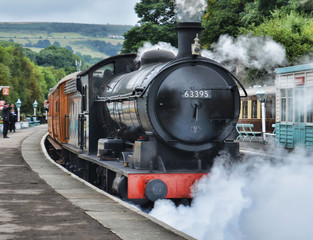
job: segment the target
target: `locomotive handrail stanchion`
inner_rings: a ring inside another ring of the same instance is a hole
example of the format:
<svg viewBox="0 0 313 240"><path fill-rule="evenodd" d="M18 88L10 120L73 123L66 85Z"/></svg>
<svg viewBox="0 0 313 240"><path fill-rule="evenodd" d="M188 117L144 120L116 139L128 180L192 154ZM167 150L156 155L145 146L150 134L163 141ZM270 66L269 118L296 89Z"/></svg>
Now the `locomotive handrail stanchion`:
<svg viewBox="0 0 313 240"><path fill-rule="evenodd" d="M84 114L79 114L78 117L80 126L78 128L78 144L82 150L84 150L82 149L86 146L85 139L85 132L84 132L86 117L85 118Z"/></svg>
<svg viewBox="0 0 313 240"><path fill-rule="evenodd" d="M69 139L67 132L68 122L67 123L67 118L69 118L69 115L66 115L65 113L64 118L64 139L67 140Z"/></svg>

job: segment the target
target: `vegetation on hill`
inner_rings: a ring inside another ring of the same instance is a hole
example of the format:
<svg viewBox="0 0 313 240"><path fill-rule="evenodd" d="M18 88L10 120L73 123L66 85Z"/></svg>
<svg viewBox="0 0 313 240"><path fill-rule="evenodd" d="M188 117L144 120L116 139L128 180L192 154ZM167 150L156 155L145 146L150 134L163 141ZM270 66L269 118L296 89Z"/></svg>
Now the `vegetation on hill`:
<svg viewBox="0 0 313 240"><path fill-rule="evenodd" d="M83 58L86 64L91 65L104 58L115 55L121 51L123 39L123 34L131 28L131 26L125 25L103 25L87 24L65 23L0 23L0 40L18 43L34 51L38 52L45 48L53 45L59 47L64 47Z"/></svg>
<svg viewBox="0 0 313 240"><path fill-rule="evenodd" d="M133 27L129 25L114 25L106 24L108 25L90 24L66 23L57 23L35 22L32 23L0 23L0 32L10 32L14 31L31 32L45 32L49 34L54 33L77 33L85 36L92 37L104 37L116 35L120 36Z"/></svg>

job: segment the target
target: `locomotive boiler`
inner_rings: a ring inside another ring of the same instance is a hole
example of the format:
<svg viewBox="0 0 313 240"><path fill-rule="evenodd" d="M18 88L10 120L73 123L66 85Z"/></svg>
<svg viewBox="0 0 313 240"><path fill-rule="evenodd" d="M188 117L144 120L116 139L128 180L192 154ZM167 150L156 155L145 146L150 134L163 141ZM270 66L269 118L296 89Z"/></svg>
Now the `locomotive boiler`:
<svg viewBox="0 0 313 240"><path fill-rule="evenodd" d="M227 151L234 157L239 151L238 143L227 139L235 127L240 113L240 98L238 88L241 84L231 73L215 61L201 56L199 40L202 29L201 24L188 22L178 24L178 54L158 49L145 52L138 61L135 54L113 56L98 63L86 70L66 77L52 90L49 96L50 107L48 116L50 141L61 145L63 162L66 167L93 183L108 191L129 199L148 199L152 201L163 198L190 198L190 187L198 179L209 171L215 157L222 151Z"/></svg>

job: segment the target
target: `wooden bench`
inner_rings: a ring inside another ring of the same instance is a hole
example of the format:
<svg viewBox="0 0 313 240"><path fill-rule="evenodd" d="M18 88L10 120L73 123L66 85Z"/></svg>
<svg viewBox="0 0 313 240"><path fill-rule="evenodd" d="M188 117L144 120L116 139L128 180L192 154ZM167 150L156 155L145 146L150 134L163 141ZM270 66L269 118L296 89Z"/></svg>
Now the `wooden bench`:
<svg viewBox="0 0 313 240"><path fill-rule="evenodd" d="M28 122L30 127L36 126L40 125L40 121L35 119L37 118L35 117L27 117L26 119Z"/></svg>
<svg viewBox="0 0 313 240"><path fill-rule="evenodd" d="M243 143L244 141L245 143L246 139L250 139L250 143L251 142L255 139L258 141L260 141L261 140L257 137L261 136L261 132L256 132L252 130L254 126L253 124L237 124L236 127L237 133L239 134L237 138L236 137L236 141L238 141L242 138Z"/></svg>

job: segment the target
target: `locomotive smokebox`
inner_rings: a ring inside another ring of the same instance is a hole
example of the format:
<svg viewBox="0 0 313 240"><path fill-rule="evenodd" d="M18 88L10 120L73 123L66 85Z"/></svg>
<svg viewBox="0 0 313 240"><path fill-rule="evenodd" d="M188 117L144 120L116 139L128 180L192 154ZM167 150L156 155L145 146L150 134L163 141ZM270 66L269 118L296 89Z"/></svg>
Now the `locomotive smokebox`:
<svg viewBox="0 0 313 240"><path fill-rule="evenodd" d="M176 57L177 58L188 57L192 56L192 51L191 47L194 42L195 42L195 38L197 38L201 39L201 33L204 28L202 27L200 22L180 22L176 28L178 33L178 53Z"/></svg>

